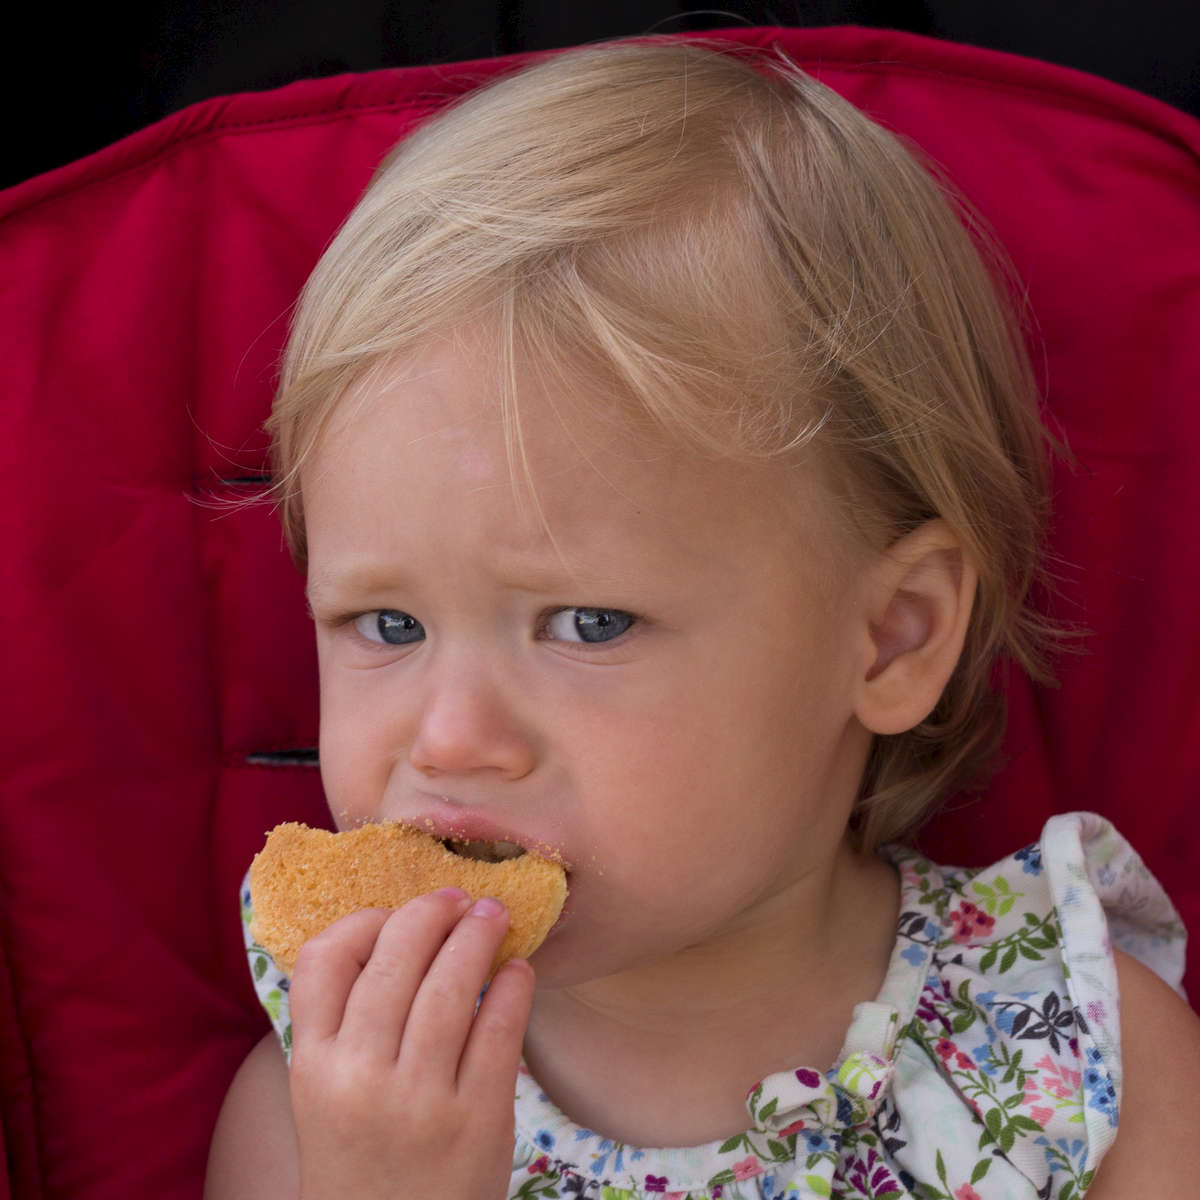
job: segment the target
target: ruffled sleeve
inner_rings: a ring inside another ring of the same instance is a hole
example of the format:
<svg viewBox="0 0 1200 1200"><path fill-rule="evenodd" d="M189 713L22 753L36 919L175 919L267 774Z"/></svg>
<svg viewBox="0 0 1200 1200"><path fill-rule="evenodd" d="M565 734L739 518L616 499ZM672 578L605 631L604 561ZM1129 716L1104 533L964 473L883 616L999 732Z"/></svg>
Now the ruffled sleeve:
<svg viewBox="0 0 1200 1200"><path fill-rule="evenodd" d="M1032 1196L1081 1197L1116 1134L1121 1096L1120 1025L1114 945L1138 958L1178 991L1183 973L1185 934L1176 910L1136 853L1104 818L1086 813L1056 816L1047 823L1041 840L983 871L940 869L917 857L899 859L907 908L900 925L929 956L926 977L897 1062L892 1102L897 1112L897 1160L912 1177L943 1187L945 1196L977 1198Z"/></svg>

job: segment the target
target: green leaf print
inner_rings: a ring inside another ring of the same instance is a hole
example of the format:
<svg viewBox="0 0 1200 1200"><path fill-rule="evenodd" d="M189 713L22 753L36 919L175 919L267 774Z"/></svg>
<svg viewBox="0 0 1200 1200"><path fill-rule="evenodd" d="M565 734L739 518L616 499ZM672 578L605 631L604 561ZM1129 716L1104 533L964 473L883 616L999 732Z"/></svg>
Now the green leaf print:
<svg viewBox="0 0 1200 1200"><path fill-rule="evenodd" d="M977 1163L970 1178L971 1185L974 1185L984 1178L989 1171L992 1159L986 1158Z"/></svg>
<svg viewBox="0 0 1200 1200"><path fill-rule="evenodd" d="M537 1176L525 1181L515 1194L513 1192L513 1200L529 1200L536 1197L542 1197L548 1200L558 1200L559 1194L557 1187L553 1181L548 1181L545 1176Z"/></svg>
<svg viewBox="0 0 1200 1200"><path fill-rule="evenodd" d="M1059 944L1057 924L1052 914L1040 918L1030 913L1024 913L1026 927L993 942L980 957L980 971L985 973L991 970L999 960L1001 973L1009 971L1016 962L1019 955L1039 961L1042 955L1034 953L1026 953L1027 948L1034 952L1050 950Z"/></svg>
<svg viewBox="0 0 1200 1200"><path fill-rule="evenodd" d="M833 1194L829 1181L820 1176L810 1174L805 1177L805 1181L813 1193L818 1196L829 1197Z"/></svg>
<svg viewBox="0 0 1200 1200"><path fill-rule="evenodd" d="M940 1148L936 1153L936 1170L940 1181L948 1188L949 1184L947 1178L945 1163Z"/></svg>
<svg viewBox="0 0 1200 1200"><path fill-rule="evenodd" d="M984 1116L984 1125L987 1132L994 1139L998 1138L1003 1124L1003 1117L1000 1109L989 1109Z"/></svg>

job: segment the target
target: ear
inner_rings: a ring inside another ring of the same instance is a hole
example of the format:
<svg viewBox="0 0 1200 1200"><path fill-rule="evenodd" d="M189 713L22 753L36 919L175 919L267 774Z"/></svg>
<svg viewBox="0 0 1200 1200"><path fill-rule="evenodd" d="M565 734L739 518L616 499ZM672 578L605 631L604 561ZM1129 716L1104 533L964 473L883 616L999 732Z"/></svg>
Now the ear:
<svg viewBox="0 0 1200 1200"><path fill-rule="evenodd" d="M962 652L979 574L964 552L960 539L944 521L933 519L894 543L882 554L869 577L868 618L861 669L857 681L856 717L869 730L878 734L896 734L915 727L931 713L948 682Z"/></svg>

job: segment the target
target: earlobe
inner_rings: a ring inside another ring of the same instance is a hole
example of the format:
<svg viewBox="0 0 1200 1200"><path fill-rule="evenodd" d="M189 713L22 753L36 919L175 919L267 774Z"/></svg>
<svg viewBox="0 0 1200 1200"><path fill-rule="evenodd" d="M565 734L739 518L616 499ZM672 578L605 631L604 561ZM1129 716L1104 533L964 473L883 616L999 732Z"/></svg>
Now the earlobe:
<svg viewBox="0 0 1200 1200"><path fill-rule="evenodd" d="M872 573L864 639L863 669L859 678L856 716L867 729L877 734L895 734L913 728L930 714L949 680L962 651L977 586L977 571L965 554L960 539L943 520L929 521L887 548Z"/></svg>

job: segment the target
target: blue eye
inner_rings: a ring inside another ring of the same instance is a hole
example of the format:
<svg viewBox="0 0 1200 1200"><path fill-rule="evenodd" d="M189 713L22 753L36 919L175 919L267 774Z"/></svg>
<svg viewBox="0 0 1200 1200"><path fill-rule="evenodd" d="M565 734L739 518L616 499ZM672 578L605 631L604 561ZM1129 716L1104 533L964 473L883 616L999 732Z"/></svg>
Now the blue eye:
<svg viewBox="0 0 1200 1200"><path fill-rule="evenodd" d="M356 631L369 641L389 645L406 645L421 641L425 636L424 628L417 619L406 613L396 610L376 610L361 615L354 620L353 624Z"/></svg>
<svg viewBox="0 0 1200 1200"><path fill-rule="evenodd" d="M593 608L569 608L556 611L550 615L546 625L547 632L556 640L567 642L601 643L613 640L628 631L637 620L633 615L620 610Z"/></svg>

